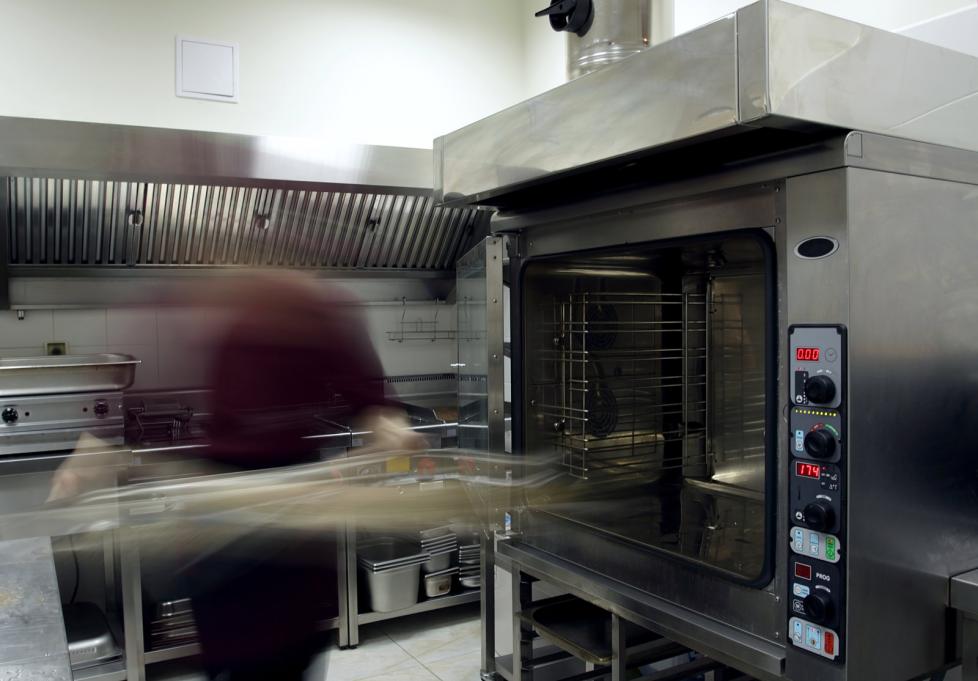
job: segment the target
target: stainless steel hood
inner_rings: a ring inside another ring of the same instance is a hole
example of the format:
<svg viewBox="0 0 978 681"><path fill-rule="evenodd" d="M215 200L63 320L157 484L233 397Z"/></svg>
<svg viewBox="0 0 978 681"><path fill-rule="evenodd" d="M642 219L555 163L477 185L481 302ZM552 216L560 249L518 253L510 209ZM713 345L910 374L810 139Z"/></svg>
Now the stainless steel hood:
<svg viewBox="0 0 978 681"><path fill-rule="evenodd" d="M450 205L480 203L502 206L524 189L564 177L626 164L670 151L674 156L659 162L657 172L677 172L668 167L701 142L723 139L725 144L712 146L696 161L702 173L706 164L764 154L843 130L870 132L978 151L978 59L915 40L775 0L762 0L719 20L505 110L436 140L436 196Z"/></svg>
<svg viewBox="0 0 978 681"><path fill-rule="evenodd" d="M322 143L317 141L17 118L0 118L0 233L11 275L80 268L265 267L311 268L343 271L450 271L468 240L485 228L486 215L475 210L438 207L432 201L432 156L429 150Z"/></svg>

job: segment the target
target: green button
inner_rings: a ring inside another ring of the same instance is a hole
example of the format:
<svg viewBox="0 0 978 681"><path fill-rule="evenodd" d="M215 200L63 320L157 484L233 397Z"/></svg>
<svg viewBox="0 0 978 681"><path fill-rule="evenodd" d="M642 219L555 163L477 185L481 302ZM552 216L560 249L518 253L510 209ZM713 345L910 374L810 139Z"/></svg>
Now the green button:
<svg viewBox="0 0 978 681"><path fill-rule="evenodd" d="M834 549L835 545L835 539L832 537L826 537L826 544L827 548L832 549Z"/></svg>
<svg viewBox="0 0 978 681"><path fill-rule="evenodd" d="M831 547L827 547L826 550L826 558L830 560L835 559L836 555L835 549Z"/></svg>

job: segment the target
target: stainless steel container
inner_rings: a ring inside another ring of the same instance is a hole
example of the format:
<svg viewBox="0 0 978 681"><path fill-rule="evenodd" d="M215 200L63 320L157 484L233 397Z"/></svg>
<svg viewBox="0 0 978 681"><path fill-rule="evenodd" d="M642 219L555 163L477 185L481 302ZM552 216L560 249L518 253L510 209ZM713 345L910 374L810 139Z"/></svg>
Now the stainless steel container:
<svg viewBox="0 0 978 681"><path fill-rule="evenodd" d="M422 565L422 570L427 574L435 573L447 569L451 566L451 559L455 549L450 549L434 555Z"/></svg>
<svg viewBox="0 0 978 681"><path fill-rule="evenodd" d="M425 594L427 598L435 598L446 595L451 592L454 576L458 572L457 568L449 568L437 572L433 572L424 576L424 582Z"/></svg>
<svg viewBox="0 0 978 681"><path fill-rule="evenodd" d="M12 358L0 359L0 397L22 397L70 393L114 391L123 390L131 386L134 380L136 366L142 362L128 354L108 354L47 356Z"/></svg>
<svg viewBox="0 0 978 681"><path fill-rule="evenodd" d="M379 538L369 544L360 546L358 550L358 561L361 577L367 586L370 608L376 612L388 612L406 609L418 602L421 565L431 557L428 553L419 552L417 543L394 538Z"/></svg>

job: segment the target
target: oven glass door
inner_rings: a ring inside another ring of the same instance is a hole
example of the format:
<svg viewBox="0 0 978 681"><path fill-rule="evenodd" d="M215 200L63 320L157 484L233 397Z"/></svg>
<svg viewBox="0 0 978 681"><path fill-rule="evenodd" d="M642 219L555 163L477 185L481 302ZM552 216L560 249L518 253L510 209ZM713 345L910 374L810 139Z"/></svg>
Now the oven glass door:
<svg viewBox="0 0 978 681"><path fill-rule="evenodd" d="M722 571L743 582L763 581L772 553L771 540L774 509L773 378L774 337L773 266L770 246L763 235L743 235L652 244L621 250L551 257L528 262L522 276L524 411L524 451L538 460L549 460L558 477L550 485L527 491L530 507L629 542L670 553Z"/></svg>

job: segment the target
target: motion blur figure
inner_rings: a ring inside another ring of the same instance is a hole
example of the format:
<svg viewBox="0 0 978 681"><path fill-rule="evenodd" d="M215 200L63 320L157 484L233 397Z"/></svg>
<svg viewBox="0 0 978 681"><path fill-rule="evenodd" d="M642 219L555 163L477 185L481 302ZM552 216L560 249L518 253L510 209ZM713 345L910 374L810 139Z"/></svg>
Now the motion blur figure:
<svg viewBox="0 0 978 681"><path fill-rule="evenodd" d="M352 299L319 283L296 277L256 276L247 282L210 290L231 315L225 331L217 339L214 357L212 419L209 456L227 471L251 470L318 461L318 441L307 437L324 429L314 416L327 404L342 404L333 419L378 432L373 445L394 450L418 445L402 418L386 405L381 366ZM212 678L224 681L299 679L322 645L317 623L336 613L336 551L333 539L323 532L256 528L197 559L187 571L205 668Z"/></svg>

